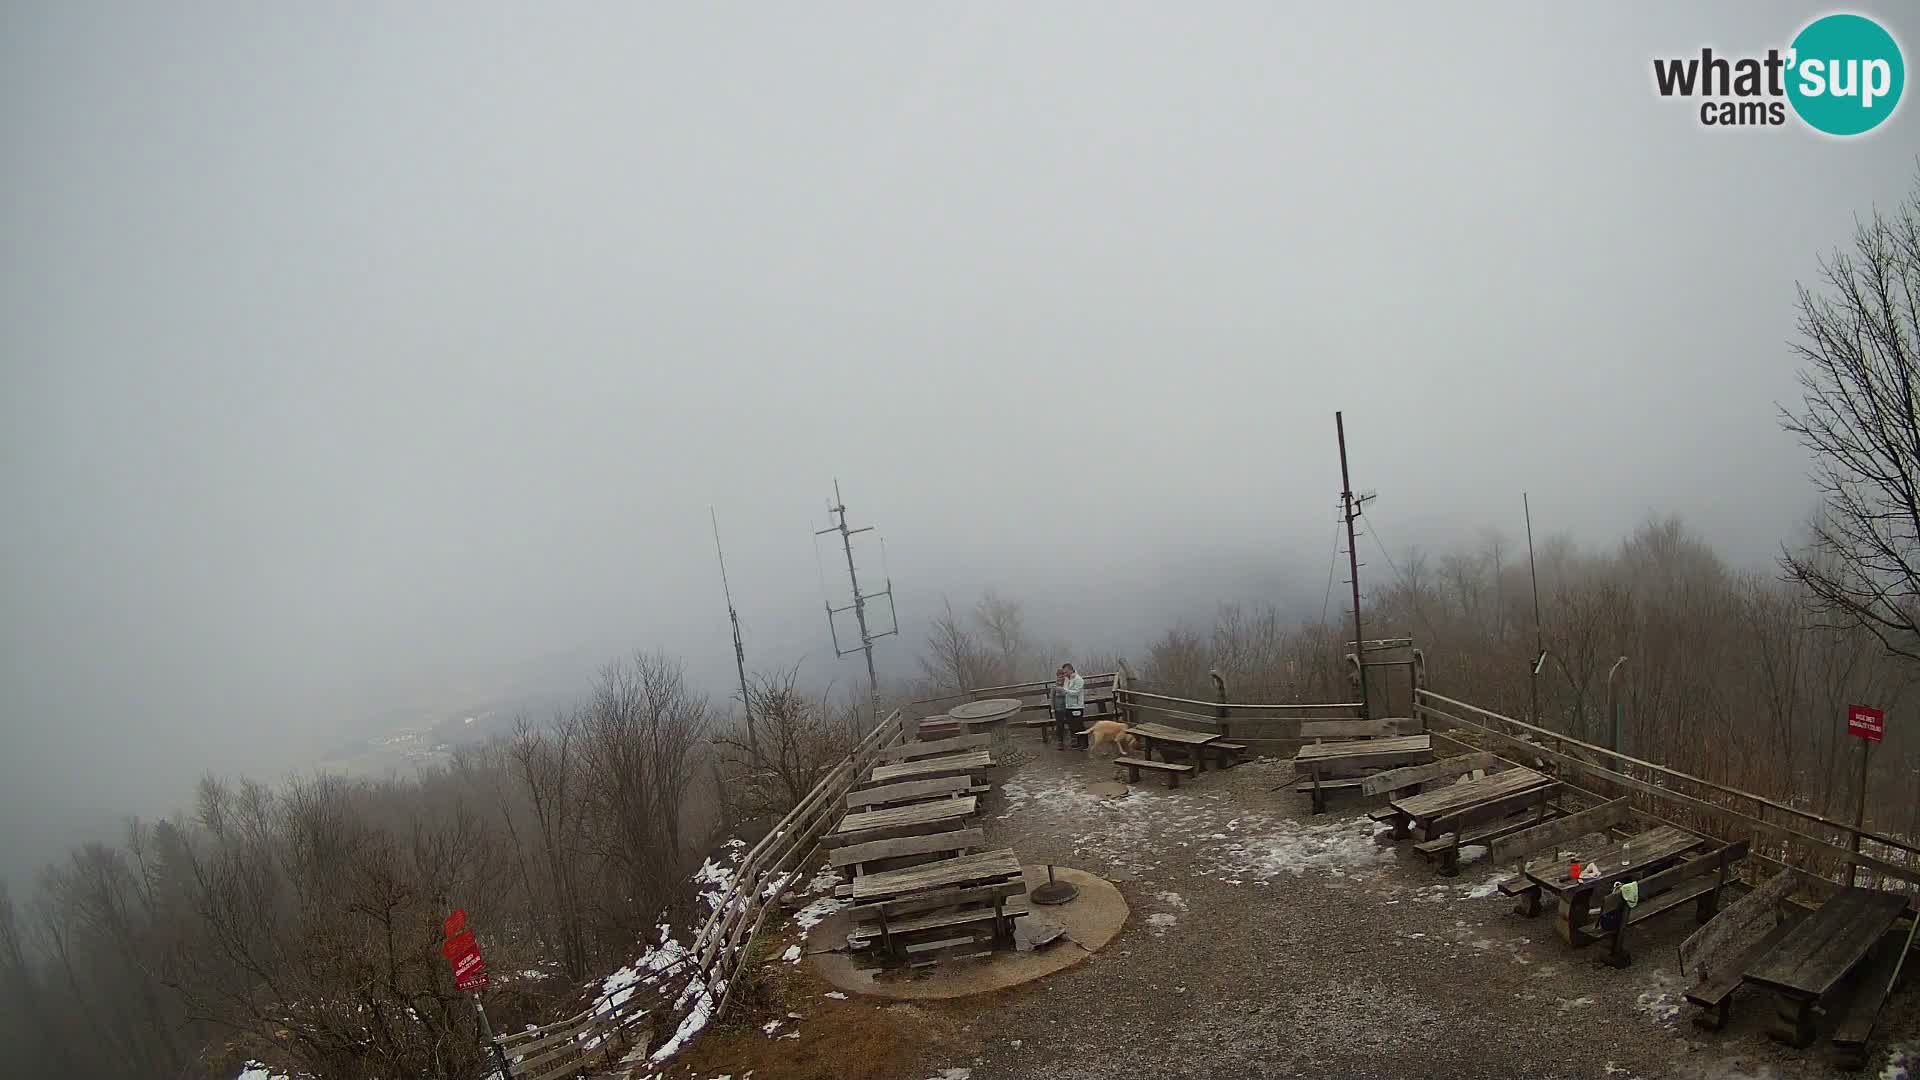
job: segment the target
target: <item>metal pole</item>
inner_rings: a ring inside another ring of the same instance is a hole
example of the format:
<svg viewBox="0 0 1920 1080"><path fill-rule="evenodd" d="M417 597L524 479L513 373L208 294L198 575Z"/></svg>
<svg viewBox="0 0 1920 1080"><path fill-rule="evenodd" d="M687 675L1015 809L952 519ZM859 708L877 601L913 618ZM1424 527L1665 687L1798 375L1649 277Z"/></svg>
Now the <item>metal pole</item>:
<svg viewBox="0 0 1920 1080"><path fill-rule="evenodd" d="M716 552L723 580L723 591L725 595L731 627L743 708L751 752L757 762L760 757L755 724L744 664L744 647L737 614L731 599L717 525L717 517L710 505L710 513L716 544Z"/></svg>
<svg viewBox="0 0 1920 1080"><path fill-rule="evenodd" d="M873 638L869 631L866 616L865 595L860 592L854 560L852 555L850 538L854 533L870 531L872 526L849 530L846 523L846 510L836 477L835 483L835 504L830 511L838 516L838 525L820 532L838 531L842 539L853 597L853 607L870 678L870 708L874 723L878 723L878 703L877 676L873 659ZM830 624L833 610L829 605Z"/></svg>
<svg viewBox="0 0 1920 1080"><path fill-rule="evenodd" d="M1527 494L1523 491L1523 509L1525 513L1536 638L1536 657L1529 679L1531 710L1530 722L1540 725L1537 683L1544 648L1539 605L1537 573L1530 516L1530 505Z"/></svg>
<svg viewBox="0 0 1920 1080"><path fill-rule="evenodd" d="M1620 749L1621 723L1621 714L1614 687L1614 676L1620 666L1627 662L1628 657L1622 655L1610 668L1607 679L1607 687L1611 733L1609 748L1617 753Z"/></svg>
<svg viewBox="0 0 1920 1080"><path fill-rule="evenodd" d="M1370 712L1364 655L1364 636L1362 630L1356 538L1354 523L1356 517L1353 494L1351 487L1342 413L1336 410L1336 426L1343 485L1343 511L1349 543L1350 564L1356 655L1359 660L1359 696L1362 718L1370 718Z"/></svg>
<svg viewBox="0 0 1920 1080"><path fill-rule="evenodd" d="M511 1067L503 1048L493 1035L479 993L475 992L473 998L482 1034L496 1058L502 1080L506 1080L511 1077Z"/></svg>
<svg viewBox="0 0 1920 1080"><path fill-rule="evenodd" d="M1861 767L1858 802L1852 847L1855 854L1859 854L1862 846L1861 832L1864 827L1864 816L1867 802L1870 755L1872 740L1862 738ZM1849 866L1849 884L1855 886L1861 867L1856 863Z"/></svg>

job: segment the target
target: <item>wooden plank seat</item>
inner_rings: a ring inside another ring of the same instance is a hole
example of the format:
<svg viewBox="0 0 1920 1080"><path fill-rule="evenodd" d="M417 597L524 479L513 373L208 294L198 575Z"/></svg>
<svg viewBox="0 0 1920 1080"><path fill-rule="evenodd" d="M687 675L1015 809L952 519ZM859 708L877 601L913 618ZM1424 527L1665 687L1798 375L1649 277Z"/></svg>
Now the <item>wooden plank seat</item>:
<svg viewBox="0 0 1920 1080"><path fill-rule="evenodd" d="M1296 772L1305 776L1305 781L1294 786L1297 792L1311 794L1313 813L1323 813L1327 807L1325 795L1326 790L1346 790L1360 785L1339 782L1377 774L1386 770L1430 762L1433 757L1431 737L1425 733L1318 743L1300 747L1293 758ZM1328 721L1302 724L1303 729L1316 724L1380 723L1353 721Z"/></svg>
<svg viewBox="0 0 1920 1080"><path fill-rule="evenodd" d="M940 930L993 920L997 912L990 906L945 909L916 916L910 916L889 924L888 931L892 934L911 934L928 930ZM879 922L858 925L848 934L847 943L852 948L864 948L881 937ZM1030 901L1023 895L1009 898L1002 907L1002 917L1016 919L1030 914Z"/></svg>
<svg viewBox="0 0 1920 1080"><path fill-rule="evenodd" d="M1763 959L1792 929L1792 923L1780 922L1758 940L1748 943L1745 949L1730 956L1725 963L1709 970L1684 993L1685 999L1703 1010L1694 1016L1694 1022L1701 1027L1716 1030L1723 1028L1729 1019L1732 1001L1743 981L1745 969Z"/></svg>
<svg viewBox="0 0 1920 1080"><path fill-rule="evenodd" d="M1216 752L1216 768L1223 770L1243 762L1248 748L1247 744L1217 740L1208 744L1208 748Z"/></svg>
<svg viewBox="0 0 1920 1080"><path fill-rule="evenodd" d="M845 805L850 809L876 808L968 794L981 794L989 790L989 785L974 784L967 775L955 775L896 783L849 792L845 798Z"/></svg>
<svg viewBox="0 0 1920 1080"><path fill-rule="evenodd" d="M835 848L828 853L830 866L848 878L966 854L985 848L984 832L979 827L859 843Z"/></svg>
<svg viewBox="0 0 1920 1080"><path fill-rule="evenodd" d="M1349 790L1362 788L1365 777L1343 777L1341 778L1322 778L1317 785L1324 790ZM1296 793L1312 794L1316 782L1311 778L1295 780L1294 789ZM1392 812L1388 811L1388 816L1392 817Z"/></svg>
<svg viewBox="0 0 1920 1080"><path fill-rule="evenodd" d="M1472 845L1490 845L1493 840L1540 825L1554 816L1551 799L1560 790L1557 782L1471 806L1435 820L1429 831L1429 838L1412 845L1421 856L1438 860L1438 872L1445 877L1457 876L1460 848Z"/></svg>
<svg viewBox="0 0 1920 1080"><path fill-rule="evenodd" d="M1696 921L1703 926L1716 914L1719 898L1727 883L1732 866L1747 855L1750 841L1742 839L1638 880L1639 902L1629 910L1621 893L1612 892L1603 899L1600 909L1603 923L1612 917L1615 925L1606 935L1609 946L1602 958L1616 968L1628 966L1632 960L1625 941L1629 927L1691 901L1696 902Z"/></svg>
<svg viewBox="0 0 1920 1080"><path fill-rule="evenodd" d="M956 735L951 738L923 741L912 741L881 749L874 754L873 759L876 765L906 761L950 754L964 750L985 747L992 743L992 734L985 732Z"/></svg>
<svg viewBox="0 0 1920 1080"><path fill-rule="evenodd" d="M1747 969L1761 961L1789 930L1792 922L1781 915L1797 910L1785 902L1797 878L1794 871L1784 868L1715 915L1713 919L1683 940L1678 949L1681 973L1694 975L1696 982L1686 998L1703 1009L1693 1017L1696 1024L1713 1030L1723 1027L1729 1018L1731 1003Z"/></svg>
<svg viewBox="0 0 1920 1080"><path fill-rule="evenodd" d="M1143 758L1122 756L1113 759L1114 765L1126 767L1129 783L1139 783L1142 769L1157 771L1166 775L1169 788L1177 788L1182 775L1195 771L1195 766L1182 763L1161 762Z"/></svg>

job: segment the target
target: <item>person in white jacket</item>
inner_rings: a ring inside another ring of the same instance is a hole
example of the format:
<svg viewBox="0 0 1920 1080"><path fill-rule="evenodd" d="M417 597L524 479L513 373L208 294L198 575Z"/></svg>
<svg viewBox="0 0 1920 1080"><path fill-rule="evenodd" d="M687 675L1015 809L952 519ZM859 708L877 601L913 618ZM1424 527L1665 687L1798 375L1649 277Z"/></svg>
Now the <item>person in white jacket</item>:
<svg viewBox="0 0 1920 1080"><path fill-rule="evenodd" d="M1056 680L1057 705L1054 717L1056 732L1060 737L1059 745L1064 748L1067 744L1067 735L1080 733L1084 726L1084 679L1075 670L1071 663L1063 663L1058 670Z"/></svg>

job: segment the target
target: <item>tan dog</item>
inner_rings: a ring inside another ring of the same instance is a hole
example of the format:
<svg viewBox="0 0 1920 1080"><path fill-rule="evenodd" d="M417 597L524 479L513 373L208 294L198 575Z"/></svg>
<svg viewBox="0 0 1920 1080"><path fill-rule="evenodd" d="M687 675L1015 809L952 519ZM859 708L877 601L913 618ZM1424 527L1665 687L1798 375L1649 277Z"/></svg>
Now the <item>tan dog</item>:
<svg viewBox="0 0 1920 1080"><path fill-rule="evenodd" d="M1135 754L1139 743L1138 737L1130 733L1124 723L1117 721L1097 721L1087 729L1089 739L1088 748L1090 754L1109 742L1116 747L1116 756Z"/></svg>

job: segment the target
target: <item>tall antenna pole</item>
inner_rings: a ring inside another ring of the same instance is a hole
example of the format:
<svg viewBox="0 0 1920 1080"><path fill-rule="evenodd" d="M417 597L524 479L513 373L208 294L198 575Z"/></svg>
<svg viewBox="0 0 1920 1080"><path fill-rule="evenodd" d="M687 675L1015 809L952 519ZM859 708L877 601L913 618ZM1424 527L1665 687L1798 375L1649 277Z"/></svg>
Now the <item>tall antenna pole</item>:
<svg viewBox="0 0 1920 1080"><path fill-rule="evenodd" d="M759 757L757 734L745 670L743 641L739 622L731 597L717 525L717 517L710 505L710 513L716 545L716 552L723 581L723 586L732 632L743 710L745 717L750 748L755 758Z"/></svg>
<svg viewBox="0 0 1920 1080"><path fill-rule="evenodd" d="M1540 724L1537 682L1545 657L1539 602L1537 573L1530 516L1530 506L1527 493L1523 491L1523 510L1525 514L1536 639L1536 654L1529 678L1531 714L1530 722Z"/></svg>
<svg viewBox="0 0 1920 1080"><path fill-rule="evenodd" d="M1356 537L1354 522L1360 515L1359 503L1351 488L1342 412L1336 411L1336 425L1343 484L1343 512L1349 544L1350 568L1355 636L1354 642L1355 656L1359 664L1359 684L1362 717L1369 716L1365 657L1365 639L1362 630Z"/></svg>
<svg viewBox="0 0 1920 1080"><path fill-rule="evenodd" d="M847 563L852 596L852 604L837 609L827 604L829 624L837 656L843 657L857 651L864 652L870 683L870 706L873 722L879 723L877 677L873 656L873 641L898 633L897 613L894 609L890 577L884 590L871 594L863 594L860 590L851 545L851 535L873 530L872 526L850 529L846 522L846 509L836 478L835 483L835 504L829 507L829 513L838 516L837 524L816 532L816 536L836 532L840 533ZM854 612L860 638L860 646L843 650L838 645L834 616L850 609ZM893 627L877 635L870 631L866 613L866 601L883 596L887 599Z"/></svg>

